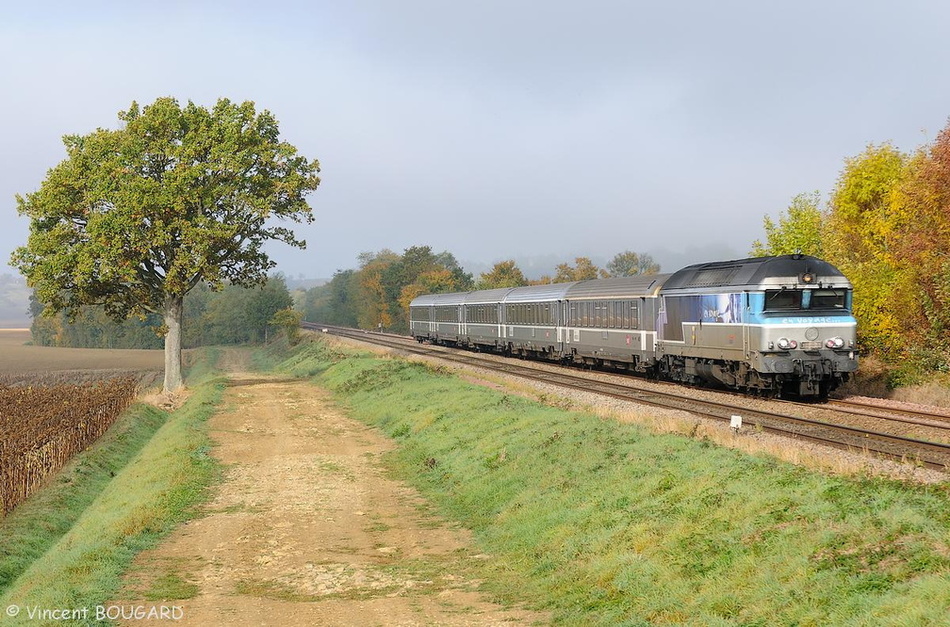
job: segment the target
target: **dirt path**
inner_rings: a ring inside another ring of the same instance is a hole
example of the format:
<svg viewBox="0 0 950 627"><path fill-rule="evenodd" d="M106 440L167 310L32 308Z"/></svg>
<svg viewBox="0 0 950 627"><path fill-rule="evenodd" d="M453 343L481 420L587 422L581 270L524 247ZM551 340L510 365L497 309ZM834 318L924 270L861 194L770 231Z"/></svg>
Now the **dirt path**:
<svg viewBox="0 0 950 627"><path fill-rule="evenodd" d="M334 409L326 393L306 382L262 379L259 375L234 374L221 411L209 421L217 456L227 467L226 480L219 486L205 516L180 527L160 547L142 554L130 575L123 604L178 606L183 616L175 625L479 625L548 623L544 615L494 606L475 590L478 583L465 574L474 560L490 559L477 553L464 531L430 514L424 500L409 486L385 477L379 457L393 445L375 431Z"/></svg>

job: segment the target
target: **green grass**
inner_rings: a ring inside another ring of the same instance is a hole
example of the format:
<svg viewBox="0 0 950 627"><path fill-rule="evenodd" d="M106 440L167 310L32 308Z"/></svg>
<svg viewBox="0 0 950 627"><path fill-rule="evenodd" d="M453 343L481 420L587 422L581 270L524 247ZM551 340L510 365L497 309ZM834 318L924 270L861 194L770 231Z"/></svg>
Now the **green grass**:
<svg viewBox="0 0 950 627"><path fill-rule="evenodd" d="M338 350L317 346L304 347L285 363L288 371L317 376L355 416L381 429L400 444L386 459L394 474L414 484L447 515L473 530L480 549L496 558L488 561L484 587L500 599L551 611L557 623L616 625L677 624L694 625L941 625L950 617L950 491L947 484L925 487L886 480L836 477L680 436L654 434L639 426L561 410L471 384L418 364L359 353L345 359Z"/></svg>
<svg viewBox="0 0 950 627"><path fill-rule="evenodd" d="M203 425L219 402L223 386L221 381L207 380L194 386L192 395L181 408L167 415L153 408L141 406L123 418L98 444L78 457L58 479L58 485L35 496L0 524L4 550L3 562L4 584L0 607L91 609L114 598L122 585L122 576L137 553L153 545L178 523L194 515L196 505L204 500L207 487L218 473L218 466L210 455L211 442ZM189 588L171 575L161 584L184 594ZM43 621L29 620L24 610L17 619L23 624L38 625ZM49 624L87 624L91 621L55 621ZM4 615L5 625L18 623Z"/></svg>
<svg viewBox="0 0 950 627"><path fill-rule="evenodd" d="M0 521L0 594L6 592L17 577L64 535L111 480L142 448L166 420L168 414L151 406L137 405L118 419L103 437L89 449L76 457L56 476L52 483L37 493Z"/></svg>

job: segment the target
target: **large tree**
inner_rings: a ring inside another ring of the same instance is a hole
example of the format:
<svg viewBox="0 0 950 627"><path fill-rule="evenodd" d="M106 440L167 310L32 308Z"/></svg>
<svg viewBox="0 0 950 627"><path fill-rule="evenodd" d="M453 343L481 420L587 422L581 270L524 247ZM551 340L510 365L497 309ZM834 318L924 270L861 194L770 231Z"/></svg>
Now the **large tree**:
<svg viewBox="0 0 950 627"><path fill-rule="evenodd" d="M181 341L184 295L201 282L218 288L225 282L246 286L261 284L274 264L262 248L268 239L303 248L306 244L285 227L272 225L271 218L310 223L314 217L304 197L319 186L319 163L299 155L295 147L279 139L278 123L269 111L256 112L254 102L237 104L223 98L210 110L190 102L182 108L174 98L161 98L141 109L134 101L128 111L119 112L120 128L64 137L68 157L49 171L37 192L17 197L19 213L31 219L28 244L16 250L11 261L27 278L50 313L62 310L73 316L85 305L101 304L115 320L150 311L163 315L165 330L165 393L175 392L182 386Z"/></svg>
<svg viewBox="0 0 950 627"><path fill-rule="evenodd" d="M902 286L899 303L907 313L904 326L917 345L929 347L932 352L941 354L940 363L934 365L946 369L950 364L950 122L932 143L919 149L908 164L908 175L901 186L896 204L901 216L896 221L897 236L893 238L892 252L895 264L902 269Z"/></svg>
<svg viewBox="0 0 950 627"><path fill-rule="evenodd" d="M894 254L900 249L901 223L905 217L899 192L907 178L908 156L887 143L880 145L869 145L861 155L846 159L844 168L839 177L829 203L829 210L822 239L824 256L843 272L854 285L854 311L865 346L890 353L904 346L907 329L904 321L906 305L901 302L900 291L906 270Z"/></svg>

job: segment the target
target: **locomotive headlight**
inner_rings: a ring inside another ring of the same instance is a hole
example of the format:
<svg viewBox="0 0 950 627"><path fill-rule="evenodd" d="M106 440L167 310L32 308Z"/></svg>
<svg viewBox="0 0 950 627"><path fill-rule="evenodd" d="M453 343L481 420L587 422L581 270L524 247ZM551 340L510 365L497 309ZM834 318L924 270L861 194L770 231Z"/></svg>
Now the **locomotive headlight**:
<svg viewBox="0 0 950 627"><path fill-rule="evenodd" d="M777 341L777 345L779 349L784 350L795 349L798 345L797 341L785 338L781 338Z"/></svg>
<svg viewBox="0 0 950 627"><path fill-rule="evenodd" d="M826 347L830 349L840 349L844 347L845 343L843 339L839 337L829 338L825 343Z"/></svg>

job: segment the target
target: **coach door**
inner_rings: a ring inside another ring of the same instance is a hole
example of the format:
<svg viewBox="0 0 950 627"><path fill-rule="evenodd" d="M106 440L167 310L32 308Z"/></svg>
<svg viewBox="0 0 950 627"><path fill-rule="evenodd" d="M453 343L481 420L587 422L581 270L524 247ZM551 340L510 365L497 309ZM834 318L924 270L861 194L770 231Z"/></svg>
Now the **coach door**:
<svg viewBox="0 0 950 627"><path fill-rule="evenodd" d="M570 329L568 328L570 320L569 312L570 304L568 301L562 301L560 305L560 323L558 329L558 341L566 345L570 343Z"/></svg>
<svg viewBox="0 0 950 627"><path fill-rule="evenodd" d="M749 298L749 293L745 292L743 295L744 299L744 308L739 308L742 315L738 318L742 328L743 347L744 355L747 359L751 357L751 326L749 323L749 313L750 309Z"/></svg>

